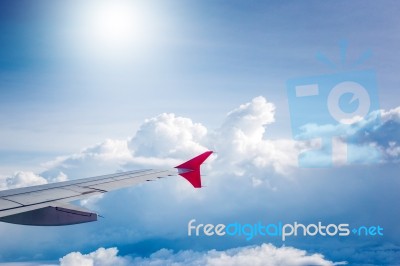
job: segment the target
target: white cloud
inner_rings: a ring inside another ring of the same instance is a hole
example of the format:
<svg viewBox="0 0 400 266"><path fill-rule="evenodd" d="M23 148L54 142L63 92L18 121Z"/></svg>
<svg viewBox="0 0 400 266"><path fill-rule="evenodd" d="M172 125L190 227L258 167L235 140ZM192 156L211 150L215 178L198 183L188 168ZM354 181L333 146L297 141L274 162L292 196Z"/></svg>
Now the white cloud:
<svg viewBox="0 0 400 266"><path fill-rule="evenodd" d="M350 125L341 124L339 123L335 125L331 124L320 125L312 124L307 124L301 127L302 133L297 136L300 139L307 139L311 140L321 138L328 140L334 137L341 139L340 143L347 145L347 154L340 153L333 156L342 158L339 160L354 163L371 163L394 162L398 161L399 154L396 144L400 142L400 106L389 111L381 110L372 111L368 116L363 119L355 117L353 120L354 123ZM323 153L318 154L319 158L327 156L324 160L331 160L332 156L329 148ZM314 160L318 160L318 158L311 158ZM343 158L344 155L349 158ZM344 163L340 163L342 166Z"/></svg>
<svg viewBox="0 0 400 266"><path fill-rule="evenodd" d="M132 157L127 146L127 142L123 140L114 140L108 139L103 142L91 147L87 148L82 151L80 155L85 156L83 155L97 157L103 160L122 160L120 161L128 160Z"/></svg>
<svg viewBox="0 0 400 266"><path fill-rule="evenodd" d="M239 107L228 113L225 122L224 122L220 131L229 133L230 134L238 134L248 139L248 141L255 140L253 141L258 141L263 138L265 130L265 126L274 122L275 108L275 104L268 102L263 96L258 96L251 101L245 104L240 105Z"/></svg>
<svg viewBox="0 0 400 266"><path fill-rule="evenodd" d="M395 108L388 110L390 111L380 110L381 114L381 119L382 117L383 121L387 121L391 120L395 122L400 123L400 106Z"/></svg>
<svg viewBox="0 0 400 266"><path fill-rule="evenodd" d="M193 152L199 153L207 149L202 144L207 134L207 129L199 123L195 123L189 118L178 117L173 114L167 114L165 113L150 119L146 119L134 136L128 143L131 152L135 154L135 156L150 157L176 157L180 158Z"/></svg>
<svg viewBox="0 0 400 266"><path fill-rule="evenodd" d="M322 265L320 266L336 265L332 262L327 260L320 254L314 254L310 255L305 251L290 247L282 247L278 248L270 244L262 244L261 246L240 248L220 252L216 251L212 252L208 252L207 265L214 266L233 265L231 266L249 265L260 266L268 264L272 266L277 265L295 266L304 265Z"/></svg>
<svg viewBox="0 0 400 266"><path fill-rule="evenodd" d="M60 259L60 266L85 265L95 265L99 266L118 265L165 266L163 265L186 266L195 266L206 265L211 266L240 265L268 265L272 266L279 265L295 266L308 265L319 265L324 266L337 265L346 263L335 263L325 259L323 255L319 254L309 254L305 251L290 247L276 247L271 244L263 244L259 246L251 246L232 249L221 251L212 250L205 252L197 252L190 250L185 250L174 253L172 250L162 249L145 258L139 257L133 259L125 257L121 257L117 256L118 250L115 248L104 249L100 248L96 251L86 255L76 252L72 252Z"/></svg>
<svg viewBox="0 0 400 266"><path fill-rule="evenodd" d="M400 155L400 147L396 142L392 141L390 143L389 141L389 146L386 150L386 152L389 156L394 157L399 157Z"/></svg>
<svg viewBox="0 0 400 266"><path fill-rule="evenodd" d="M207 166L216 175L226 176L233 175L246 178L255 185L259 186L264 182L270 188L277 189L274 183L269 180L270 174L289 175L297 166L298 157L299 153L316 145L312 140L307 142L297 142L291 139L282 139L270 140L267 136L267 126L275 121L275 106L263 97L259 96L229 112L220 127L211 131L201 124L193 122L191 119L165 113L145 121L134 135L127 140L115 140L109 139L71 155L60 157L43 165L47 170L39 174L27 172L19 172L10 177L1 179L0 185L3 189L8 188L34 185L79 178L126 170L141 168L161 168L174 166L196 154L215 147L218 153L207 161ZM388 124L393 125L389 128L392 132L399 127L400 107L387 111L380 110L383 124L377 124L376 112L367 119L350 128L352 136L357 140L362 139L361 132L369 132L366 139L372 138L371 142L365 143L354 141L349 144L355 161L361 161L367 156L370 161L379 157L379 153L384 152L388 158L396 158L400 155L396 139L390 141L386 147L379 146L374 138L384 133L383 127ZM311 136L325 134L329 134L333 131L346 132L346 128L340 126L326 125L322 126L312 125L307 125L303 128L304 133ZM344 165L346 153L341 152L337 159L340 165ZM327 154L314 159L323 160L328 160L331 155ZM371 154L371 147L379 152ZM181 192L180 186L174 188ZM86 203L93 205L95 201Z"/></svg>
<svg viewBox="0 0 400 266"><path fill-rule="evenodd" d="M24 172L20 171L15 173L11 176L6 179L6 187L7 189L14 188L18 188L28 186L32 186L36 185L47 184L48 182L45 178L32 172Z"/></svg>
<svg viewBox="0 0 400 266"><path fill-rule="evenodd" d="M67 181L69 177L62 172L60 172L57 176L46 178L41 175L36 174L32 172L26 171L19 171L8 177L0 177L0 188L1 190L17 188L25 187L30 186L41 185L49 183Z"/></svg>
<svg viewBox="0 0 400 266"><path fill-rule="evenodd" d="M126 140L115 140L107 139L107 140L84 149L78 153L66 156L59 157L52 161L48 162L42 165L48 169L41 174L48 179L53 179L63 173L67 175L71 179L81 178L108 173L112 173L123 169L122 166L128 162L132 161L132 156L128 148Z"/></svg>
<svg viewBox="0 0 400 266"><path fill-rule="evenodd" d="M291 140L268 140L264 138L266 125L274 123L275 105L260 96L228 113L226 118L221 127L213 131L209 131L206 127L187 118L165 113L145 121L133 137L127 140L113 140L109 139L85 149L78 153L67 156L60 157L43 165L47 170L40 174L47 179L54 180L63 173L72 179L114 172L120 170L127 170L141 168L153 168L172 167L196 154L215 147L218 154L207 161L208 165L212 165L213 159L216 163L215 168L222 169L238 176L242 175L251 169L255 169L251 174L260 180L264 179L258 172L263 171L270 171L282 174L287 174L288 170L297 165L297 155L300 148L299 144ZM221 158L219 161L214 158Z"/></svg>
<svg viewBox="0 0 400 266"><path fill-rule="evenodd" d="M73 252L68 254L60 259L60 266L74 266L78 265L83 266L122 266L129 265L128 259L121 257L117 256L118 250L115 248L110 248L106 249L104 248L100 248L92 253L86 254L82 254L79 252Z"/></svg>
<svg viewBox="0 0 400 266"><path fill-rule="evenodd" d="M214 144L221 156L223 163L231 168L238 175L242 175L250 168L270 170L277 172L281 174L286 174L289 169L297 165L297 156L300 148L297 143L290 139L272 140L265 139L266 126L274 122L275 108L274 104L269 102L264 97L260 96L253 99L251 102L244 104L230 112L228 114L221 128L216 131L210 138L210 143ZM228 168L226 166L222 169Z"/></svg>

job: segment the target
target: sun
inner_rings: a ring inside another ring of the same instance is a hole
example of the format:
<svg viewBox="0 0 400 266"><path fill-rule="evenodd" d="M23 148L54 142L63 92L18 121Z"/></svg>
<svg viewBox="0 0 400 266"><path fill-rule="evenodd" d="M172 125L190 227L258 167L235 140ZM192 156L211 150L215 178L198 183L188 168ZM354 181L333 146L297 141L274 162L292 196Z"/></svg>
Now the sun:
<svg viewBox="0 0 400 266"><path fill-rule="evenodd" d="M88 17L88 25L91 37L93 37L95 41L103 43L116 45L125 43L130 41L134 38L139 38L139 29L144 26L140 20L138 12L134 12L135 10L129 5L123 3L125 2L117 1L107 1L96 6Z"/></svg>
<svg viewBox="0 0 400 266"><path fill-rule="evenodd" d="M140 0L87 0L83 1L75 1L71 8L65 11L65 27L59 33L60 38L59 45L66 52L69 62L79 62L80 66L87 67L91 69L103 68L107 67L111 68L116 65L123 66L130 64L146 63L161 57L170 46L171 40L175 40L175 23L171 15L170 7L162 4L156 5L154 1Z"/></svg>
<svg viewBox="0 0 400 266"><path fill-rule="evenodd" d="M109 0L104 0L93 3L82 16L80 28L83 42L87 49L93 52L103 54L110 54L123 53L129 50L138 50L143 49L147 46L154 40L155 32L155 20L151 13L143 5L141 6L135 1L117 0L113 1Z"/></svg>

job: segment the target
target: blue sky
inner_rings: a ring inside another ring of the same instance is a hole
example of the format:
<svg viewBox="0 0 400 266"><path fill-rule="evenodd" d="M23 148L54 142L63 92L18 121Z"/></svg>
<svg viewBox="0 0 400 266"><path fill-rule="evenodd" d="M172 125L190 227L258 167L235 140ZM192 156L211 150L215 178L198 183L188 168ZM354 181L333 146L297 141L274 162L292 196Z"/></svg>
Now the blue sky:
<svg viewBox="0 0 400 266"><path fill-rule="evenodd" d="M260 220L312 222L318 220L374 225L382 224L389 233L378 239L293 239L284 244L300 250L322 254L327 261L356 263L389 264L399 259L399 230L395 222L400 213L394 206L399 199L397 174L400 151L398 135L400 118L397 71L400 59L397 49L400 41L399 4L395 1L338 1L334 2L308 1L303 3L292 1L121 1L110 5L110 1L23 1L0 2L0 173L3 188L19 185L29 185L60 180L61 172L70 179L128 169L172 166L205 149L216 149L219 153L206 167L208 188L195 192L182 181L175 179L116 192L88 204L108 218L95 223L61 228L35 228L1 224L0 230L5 239L0 246L2 261L55 261L73 251L89 254L101 247L117 247L131 264L137 255L145 261L148 255L162 248L172 249L176 253L164 255L164 259L179 260L178 250L191 250L199 260L213 258L212 248L220 251L270 242L260 238L251 241L201 238L195 239L186 237L187 223L192 217L205 222L256 222ZM381 121L375 120L373 114L347 131L334 125L328 131L323 127L306 127L304 134L311 137L316 132L346 132L350 137L352 147L361 162L367 157L365 146L377 147L379 154L371 163L318 169L298 167L297 156L301 147L293 141L286 84L289 79L373 68L376 74ZM316 59L318 53L324 54L339 67L335 70ZM351 65L366 51L372 51L372 57L356 68ZM340 45L347 41L347 57L342 65ZM253 252L268 254L269 248L264 246ZM33 243L20 245L27 234ZM279 248L284 243L273 240L272 244ZM298 257L294 251L279 250ZM238 255L239 251L225 252Z"/></svg>

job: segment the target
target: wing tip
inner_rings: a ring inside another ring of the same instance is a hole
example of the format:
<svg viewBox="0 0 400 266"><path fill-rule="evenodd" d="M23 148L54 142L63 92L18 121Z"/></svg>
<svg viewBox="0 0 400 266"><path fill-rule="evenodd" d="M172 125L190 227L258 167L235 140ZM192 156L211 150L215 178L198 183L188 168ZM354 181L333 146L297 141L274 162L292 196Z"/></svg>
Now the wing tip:
<svg viewBox="0 0 400 266"><path fill-rule="evenodd" d="M190 182L194 188L200 188L202 187L201 180L200 165L214 152L212 151L207 151L203 153L175 167L176 168L178 169L179 176L180 175Z"/></svg>

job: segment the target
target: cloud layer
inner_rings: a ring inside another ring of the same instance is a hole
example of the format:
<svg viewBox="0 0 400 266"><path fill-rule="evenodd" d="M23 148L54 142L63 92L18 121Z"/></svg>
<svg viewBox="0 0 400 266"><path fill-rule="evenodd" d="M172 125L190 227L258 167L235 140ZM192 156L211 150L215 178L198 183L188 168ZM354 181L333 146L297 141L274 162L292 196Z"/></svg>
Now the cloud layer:
<svg viewBox="0 0 400 266"><path fill-rule="evenodd" d="M129 261L127 259L117 256L118 250L115 248L110 248L106 249L104 248L100 248L94 252L87 254L82 254L79 252L73 252L68 254L60 259L60 266L74 266L78 265L83 266L120 266L129 265Z"/></svg>
<svg viewBox="0 0 400 266"><path fill-rule="evenodd" d="M12 176L2 180L0 187L4 189L41 184L52 182L78 178L122 170L147 167L170 167L194 155L209 149L216 149L218 158L213 164L215 172L223 168L225 173L229 173L237 176L250 175L256 180L262 180L265 172L287 175L297 167L297 158L301 152L314 147L319 144L312 141L306 142L297 142L291 139L270 140L266 135L267 126L274 122L275 106L263 97L259 96L228 113L225 120L220 127L214 130L210 130L200 123L195 123L191 119L165 113L150 119L145 120L135 135L127 140L113 140L109 139L71 155L60 157L43 165L47 170L39 174L27 172L17 172ZM365 120L358 121L350 127L339 125L304 125L301 138L307 138L311 139L322 136L345 135L347 144L355 153L359 161L372 159L379 155L380 161L398 161L400 154L400 107L387 111L382 110L371 113ZM328 158L332 156L329 150L321 156ZM365 153L372 150L367 147L374 147L375 154Z"/></svg>
<svg viewBox="0 0 400 266"><path fill-rule="evenodd" d="M381 110L372 111L365 119L357 118L351 125L341 124L327 124L323 125L311 124L306 124L301 127L301 132L296 138L306 140L315 140L319 138L323 141L327 140L330 141L332 137L337 137L336 144L345 148L335 151L339 153L335 155L339 157L340 164L353 163L373 163L398 162L400 153L400 106L389 111ZM322 151L318 155L326 158L310 158L313 160L323 160L327 161L332 159L332 152L328 149L324 150L322 146ZM312 147L316 148L318 145L310 143Z"/></svg>
<svg viewBox="0 0 400 266"><path fill-rule="evenodd" d="M224 249L251 244L259 244L270 241L278 246L283 244L275 239L256 238L250 243L240 238L224 239L220 241L189 239L186 230L188 221L194 218L201 222L242 222L247 223L289 221L306 221L315 222L322 219L330 222L343 221L357 225L383 225L388 233L382 238L366 239L362 241L352 238L340 243L333 239L320 240L290 239L287 244L305 250L321 253L332 260L346 260L350 257L355 262L381 263L382 254L386 254L388 250L373 248L388 243L397 248L400 232L392 215L399 215L394 203L400 200L397 189L400 184L397 177L399 149L398 134L400 108L387 111L380 111L381 119L369 118L354 125L350 135L354 137L351 144L360 147L373 144L388 155L378 164L370 164L365 172L365 165L346 165L324 169L306 169L297 167L297 158L299 153L315 143L300 143L290 139L280 139L272 140L268 138L268 126L274 122L275 106L263 97L257 97L228 113L220 127L212 130L190 119L170 114L163 114L147 120L131 138L124 140L106 140L73 154L60 157L44 164L47 170L40 173L19 172L1 181L1 188L9 188L79 178L130 169L172 167L205 150L215 148L218 153L210 158L203 167L205 188L194 191L184 179L174 177L106 194L100 199L92 199L81 203L107 217L95 223L71 227L42 229L0 224L0 233L12 234L14 240L0 245L2 258L12 258L15 254L26 235L30 235L34 245L26 248L27 257L35 256L39 259L58 258L70 250L95 249L100 246L126 246L150 239L168 239L173 242L163 247L183 250L195 242L201 250ZM342 129L334 125L329 125L325 128L309 126L305 132L311 134ZM85 255L74 253L64 260L77 258L94 261L97 253ZM237 251L234 255L226 255L228 260L234 260L245 255ZM101 250L106 256L117 257L115 250ZM387 264L397 260L397 252L386 258ZM267 245L257 247L265 252L275 250ZM135 249L125 247L123 255L135 253ZM50 245L61 236L65 240L57 246ZM376 251L376 256L363 252L366 247ZM154 249L148 245L147 250L153 252L161 248ZM351 253L364 254L356 257ZM180 247L177 240L183 241ZM178 253L171 255L176 259ZM341 253L336 253L340 246ZM280 247L276 252L283 252ZM366 152L360 155L369 156Z"/></svg>
<svg viewBox="0 0 400 266"><path fill-rule="evenodd" d="M88 266L96 265L97 266L123 266L127 265L158 266L170 265L179 266L195 266L206 265L211 266L240 265L267 265L274 266L282 265L293 266L312 265L329 266L337 264L327 260L320 254L308 254L304 251L290 247L276 247L270 244L263 244L259 246L251 246L220 251L212 250L205 252L197 252L190 250L186 250L175 253L172 250L162 249L154 253L148 257L139 257L135 258L125 257L118 257L116 248L107 248L109 249L100 248L94 252L87 254L82 254L78 252L73 252L68 254L60 259L60 266L73 266L77 265Z"/></svg>
<svg viewBox="0 0 400 266"><path fill-rule="evenodd" d="M85 149L78 153L57 158L53 161L44 164L47 170L39 174L19 172L8 178L4 188L27 186L35 184L41 184L60 180L60 176L71 179L100 174L112 171L148 167L171 167L188 158L206 150L215 148L218 153L217 167L226 170L231 168L231 173L239 176L251 169L264 169L282 174L286 173L288 169L297 165L296 160L299 147L294 141L285 139L272 141L264 138L266 126L274 122L275 106L264 98L260 96L228 113L227 117L220 128L211 131L199 123L194 123L191 119L165 113L145 121L133 137L126 140L113 140L109 139Z"/></svg>

